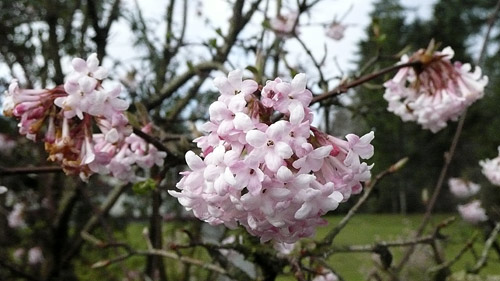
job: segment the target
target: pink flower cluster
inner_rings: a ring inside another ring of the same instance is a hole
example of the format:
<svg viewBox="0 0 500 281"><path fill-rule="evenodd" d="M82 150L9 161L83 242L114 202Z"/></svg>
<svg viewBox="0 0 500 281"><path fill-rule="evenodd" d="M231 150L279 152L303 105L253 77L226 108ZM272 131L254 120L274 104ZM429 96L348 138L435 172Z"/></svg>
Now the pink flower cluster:
<svg viewBox="0 0 500 281"><path fill-rule="evenodd" d="M28 264L33 265L40 264L45 260L43 254L41 247L37 246L33 247L28 250ZM21 248L17 248L13 253L13 257L17 262L21 262L23 259L26 253L25 249Z"/></svg>
<svg viewBox="0 0 500 281"><path fill-rule="evenodd" d="M326 36L333 39L334 40L339 41L343 39L346 28L347 30L347 25L345 25L339 22L335 21L331 23L326 30Z"/></svg>
<svg viewBox="0 0 500 281"><path fill-rule="evenodd" d="M291 35L292 32L297 32L296 26L296 22L299 15L297 12L289 12L288 14L284 15L280 15L277 17L270 20L270 26L272 30L276 32L279 36L287 36Z"/></svg>
<svg viewBox="0 0 500 281"><path fill-rule="evenodd" d="M9 214L7 220L8 218L8 223L9 227L14 228L18 228L25 227L26 225L24 218L26 207L27 206L23 203L16 203L13 207L12 211Z"/></svg>
<svg viewBox="0 0 500 281"><path fill-rule="evenodd" d="M226 77L216 78L214 82L221 95L209 108L210 120L202 128L209 133L195 140L202 152L201 157L190 151L186 153L186 161L191 171L181 172L183 176L177 185L178 191L170 191L186 209L193 211L195 216L211 224L224 224L232 229L241 223L251 235L260 236L262 242L273 239L277 242L293 243L300 238L313 235L317 226L327 223L321 216L337 208L338 204L348 199L352 193L359 193L362 189L361 183L370 179L370 167L359 159L369 159L373 154L373 147L370 143L374 136L372 132L362 137L350 134L343 140L326 134L311 125L314 116L308 106L312 99L312 93L306 89L306 76L300 73L289 83L277 78L260 89L255 81L249 80L242 81L242 71L233 71ZM276 116L284 116L280 120L273 122Z"/></svg>
<svg viewBox="0 0 500 281"><path fill-rule="evenodd" d="M414 67L405 67L400 69L394 78L384 83L386 89L384 97L389 103L388 110L401 117L403 121L414 121L418 123L425 129L429 129L434 133L446 127L448 120L455 120L474 102L483 96L485 87L488 81L488 77L482 76L480 67L475 67L475 71L471 73L471 65L458 62L452 64L450 60L454 55L454 51L449 46L441 51L418 50L412 57L403 56L400 63L405 63L415 61L420 61L421 65Z"/></svg>
<svg viewBox="0 0 500 281"><path fill-rule="evenodd" d="M477 184L473 182L459 178L449 178L448 183L451 193L455 196L459 198L467 198L474 195L478 193L480 189L480 185Z"/></svg>
<svg viewBox="0 0 500 281"><path fill-rule="evenodd" d="M475 224L485 221L488 219L486 212L481 206L481 202L478 200L473 200L468 203L462 205L458 205L457 210L458 208L459 213L464 220L470 223ZM462 199L470 197L478 193L480 189L479 185L470 181L465 180L458 178L450 178L448 182L452 194L459 198L463 198Z"/></svg>
<svg viewBox="0 0 500 281"><path fill-rule="evenodd" d="M107 77L107 70L99 65L99 61L96 54L92 54L86 61L79 58L73 59L72 64L74 71L66 79L65 84L52 89L20 89L16 80L11 83L4 105L4 115L20 118L19 132L34 141L43 140L49 155L48 159L61 164L66 173L79 174L85 181L92 173L109 174L124 181L133 181L137 179L132 171L132 164L137 164L143 168L150 168L155 164L161 166L166 155L133 134L124 112L128 107L128 102L119 98L121 87L117 86L110 90L106 90L102 85L103 80ZM98 128L100 132L94 133L94 127ZM150 126L146 126L143 130L150 130Z"/></svg>
<svg viewBox="0 0 500 281"><path fill-rule="evenodd" d="M488 179L491 183L495 185L500 186L500 146L498 148L499 154L496 158L490 159L482 160L478 163L482 166L482 172Z"/></svg>
<svg viewBox="0 0 500 281"><path fill-rule="evenodd" d="M478 200L474 200L469 203L464 205L458 205L458 210L460 214L464 220L470 223L475 224L486 221L488 218L485 211L481 206L481 202Z"/></svg>

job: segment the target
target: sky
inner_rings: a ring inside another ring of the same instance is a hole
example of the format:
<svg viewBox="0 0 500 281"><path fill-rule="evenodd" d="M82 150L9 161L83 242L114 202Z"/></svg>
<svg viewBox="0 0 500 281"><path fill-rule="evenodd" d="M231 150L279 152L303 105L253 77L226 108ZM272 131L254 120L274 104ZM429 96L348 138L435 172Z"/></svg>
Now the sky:
<svg viewBox="0 0 500 281"><path fill-rule="evenodd" d="M357 49L357 42L366 37L364 30L370 23L369 14L372 10L374 0L322 0L310 11L310 17L305 16L300 18L300 36L310 49L318 61L325 55L325 46L327 50L326 64L329 77L341 76L353 68ZM228 28L228 20L231 15L231 9L226 0L196 0L196 4L188 9L188 24L186 38L188 42L200 42L216 36L213 29L220 28L224 31ZM140 57L140 52L132 48L133 35L125 20L121 19L117 25L113 26L107 52L112 59L129 64L135 63ZM155 27L157 37L160 42L165 30L165 26L162 22L168 2L167 0L141 0L137 2L147 22ZM408 17L410 19L415 17L428 18L435 0L420 0L417 5L413 0L403 0L402 4L411 11ZM347 27L344 38L338 41L325 37L325 25L334 19L340 20ZM294 40L287 40L285 47L291 51L286 59L303 63L308 61L308 57L298 43ZM257 18L254 23L246 28L245 32L260 27L261 18ZM136 1L130 0L125 0L124 4L132 11L136 9ZM283 0L283 12L285 12L295 5L288 4L296 2ZM244 58L246 54L234 54L240 57L235 60ZM270 6L270 14L274 14L273 6ZM181 9L175 10L180 17ZM245 63L252 64L251 60ZM195 1L190 0L191 5Z"/></svg>
<svg viewBox="0 0 500 281"><path fill-rule="evenodd" d="M325 54L326 46L325 73L325 78L338 78L332 80L333 86L350 71L354 69L358 42L366 36L364 30L370 23L369 13L372 11L375 0L322 0L306 15L300 18L300 36L319 62ZM228 27L228 20L231 15L231 8L228 0L188 0L189 5L188 14L188 24L186 34L186 41L193 43L205 42L210 38L218 37L214 30L219 27L224 33ZM145 52L133 47L134 35L127 20L122 17L112 26L108 40L107 55L102 64L112 70L114 78L122 78L134 67L140 64ZM129 12L135 12L138 6L150 28L154 31L155 41L160 48L163 40L166 28L164 20L168 0L122 0L123 4ZM306 66L306 70L314 69L312 62L297 41L289 38L284 45L289 52L286 59L292 66L300 64ZM429 18L434 0L420 0L417 5L413 0L402 0L402 4L410 10L408 17L410 20L416 16L423 18ZM343 40L336 41L325 36L325 25L335 20L347 26ZM255 59L243 53L233 52L229 59L235 63L235 68L244 68L255 63ZM208 56L200 47L198 51L186 51L180 55L190 58L194 63L205 60ZM243 31L244 35L261 28L263 17L257 18ZM295 0L283 0L283 13L291 11L295 4ZM0 64L0 76L8 79L12 75L5 64ZM70 72L70 57L65 57L62 65L64 74ZM174 17L180 20L181 5L177 5ZM23 73L15 70L14 74L23 83ZM308 77L317 78L315 71L307 72ZM270 16L275 14L275 7L271 5L269 11ZM180 65L179 74L187 67L185 63ZM114 62L120 62L119 67L114 67ZM222 75L220 72L213 75Z"/></svg>

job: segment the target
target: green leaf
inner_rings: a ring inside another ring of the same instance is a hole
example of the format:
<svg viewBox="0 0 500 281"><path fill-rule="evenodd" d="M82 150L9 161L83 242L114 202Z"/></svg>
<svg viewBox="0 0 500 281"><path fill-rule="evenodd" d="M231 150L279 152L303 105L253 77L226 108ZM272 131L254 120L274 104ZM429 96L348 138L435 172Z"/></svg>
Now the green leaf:
<svg viewBox="0 0 500 281"><path fill-rule="evenodd" d="M261 25L262 25L263 28L267 29L271 29L271 26L269 20L268 21L267 19L263 21Z"/></svg>
<svg viewBox="0 0 500 281"><path fill-rule="evenodd" d="M209 39L208 43L210 47L216 48L217 46L217 40L216 38L213 38Z"/></svg>
<svg viewBox="0 0 500 281"><path fill-rule="evenodd" d="M222 33L222 32L221 28L217 28L215 31L216 33L222 37L224 37Z"/></svg>
<svg viewBox="0 0 500 281"><path fill-rule="evenodd" d="M148 192L156 189L156 183L153 179L149 178L147 180L135 183L132 188L135 193L141 195L147 194Z"/></svg>
<svg viewBox="0 0 500 281"><path fill-rule="evenodd" d="M135 105L137 112L137 114L140 119L140 121L143 125L138 127L140 128L144 125L150 123L149 114L147 109L143 103L137 102L133 105Z"/></svg>
<svg viewBox="0 0 500 281"><path fill-rule="evenodd" d="M250 65L246 67L246 69L253 73L254 77L256 78L260 77L260 72L257 68L257 67Z"/></svg>

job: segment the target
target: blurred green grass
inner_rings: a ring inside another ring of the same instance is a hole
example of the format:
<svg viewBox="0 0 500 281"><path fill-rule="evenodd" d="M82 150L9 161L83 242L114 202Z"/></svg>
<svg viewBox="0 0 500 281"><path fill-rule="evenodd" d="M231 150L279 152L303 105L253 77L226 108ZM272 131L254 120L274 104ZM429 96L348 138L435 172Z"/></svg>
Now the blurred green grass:
<svg viewBox="0 0 500 281"><path fill-rule="evenodd" d="M410 239L414 230L418 228L423 216L419 214L406 215L388 214L360 214L353 217L342 232L334 240L334 246L351 245L360 245L373 244L380 241L397 241ZM480 256L484 243L482 229L463 222L459 217L453 223L441 231L447 238L440 243L444 252L444 257L448 260L456 256L464 246L467 240L477 232L479 235L473 247L476 253ZM374 262L371 253L340 253L332 255L327 262L346 280L365 280L367 276L374 267ZM423 273L432 265L430 247L418 247L416 252L412 257L407 275L408 280L428 280L429 277ZM490 263L480 271L480 276L485 277L489 275L500 275L500 257L493 252L489 251ZM451 268L452 272L463 271L473 266L476 260L469 250ZM340 222L343 216L332 216L328 218L329 224L318 229L316 238L323 238L330 229ZM443 214L438 214L433 216L430 223L426 229L426 233L430 233L441 222L455 215ZM390 248L393 257L393 265L398 263L404 252L404 248ZM295 280L292 278L284 276L278 280Z"/></svg>
<svg viewBox="0 0 500 281"><path fill-rule="evenodd" d="M353 217L347 226L334 240L334 246L372 244L381 241L408 240L413 232L419 225L423 215L365 214L360 214ZM139 272L143 271L145 263L145 257L133 257L121 262L99 269L90 269L91 265L99 260L113 258L125 252L118 250L98 250L95 246L87 245L83 249L83 257L75 265L76 274L82 280L123 280L124 272L128 270ZM374 265L371 253L340 253L331 255L327 262L346 280L365 280ZM469 225L458 218L455 222L441 231L448 238L441 242L445 258L448 260L454 257L463 248L464 244L474 233L479 232L479 236L474 245L475 252L480 256L484 243L483 235L480 228ZM142 233L145 225L141 223L130 223L120 231L114 231L113 236L116 241L127 241L134 249L146 249L146 243ZM421 247L410 262L407 278L411 280L426 280L424 273L432 263L432 259L429 253L430 247ZM187 224L178 222L166 224L164 229L165 245L172 241L181 241L187 237L185 233L179 230L184 228ZM490 263L480 272L480 276L495 275L500 275L500 259L494 252L490 251ZM170 259L165 259L165 263L169 273L169 280L176 280L186 268L184 265ZM453 272L462 271L473 266L475 259L469 250L452 268ZM327 216L329 224L318 229L316 238L320 239L341 220L342 216ZM426 231L432 231L438 223L452 216L440 213L439 215L434 215ZM207 253L202 249L197 249L190 252L183 252L199 259L208 259ZM402 248L391 248L391 253L394 258L393 264L398 262L402 255ZM209 273L199 268L190 268L203 276L200 280L210 280ZM291 274L283 274L277 280L295 280ZM105 234L96 234L101 236Z"/></svg>

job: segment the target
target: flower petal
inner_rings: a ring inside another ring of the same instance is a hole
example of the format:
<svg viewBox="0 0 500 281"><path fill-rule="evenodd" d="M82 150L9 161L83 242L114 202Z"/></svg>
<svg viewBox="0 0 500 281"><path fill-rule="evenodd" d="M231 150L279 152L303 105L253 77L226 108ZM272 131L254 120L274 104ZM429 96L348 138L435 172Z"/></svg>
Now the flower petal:
<svg viewBox="0 0 500 281"><path fill-rule="evenodd" d="M247 143L256 148L262 147L266 143L268 139L266 134L265 133L258 130L251 130L247 133L246 138Z"/></svg>

